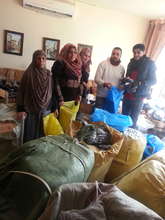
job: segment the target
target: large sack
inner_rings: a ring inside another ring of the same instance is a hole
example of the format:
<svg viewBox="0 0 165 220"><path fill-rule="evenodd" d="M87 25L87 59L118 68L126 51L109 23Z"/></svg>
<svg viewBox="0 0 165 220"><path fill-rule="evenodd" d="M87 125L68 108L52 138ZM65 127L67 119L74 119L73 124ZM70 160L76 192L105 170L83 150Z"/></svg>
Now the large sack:
<svg viewBox="0 0 165 220"><path fill-rule="evenodd" d="M63 106L60 107L60 110L59 121L65 133L68 129L69 125L71 122L71 121L76 119L76 116L79 109L79 104L75 105L75 101L67 101L69 102L65 102Z"/></svg>
<svg viewBox="0 0 165 220"><path fill-rule="evenodd" d="M139 164L142 158L143 154L146 144L146 140L143 134L135 129L129 128L125 134L123 143L119 152L114 159L110 168L110 169L107 174L106 178L106 182L109 182L115 178L128 171L134 167L138 164Z"/></svg>
<svg viewBox="0 0 165 220"><path fill-rule="evenodd" d="M51 219L66 220L164 220L154 212L148 208L141 204L135 200L129 197L122 192L115 186L101 183L83 183L81 184L67 184L60 187L59 188L50 199L44 212L38 220L53 220Z"/></svg>
<svg viewBox="0 0 165 220"><path fill-rule="evenodd" d="M107 150L101 150L95 146L89 145L87 145L89 149L90 149L94 152L95 156L95 161L94 166L90 175L88 179L89 182L98 181L104 181L104 179L109 169L114 158L119 152L120 149L123 142L123 134L114 129L108 126L101 122L97 122L95 123L90 122L91 124L102 125L106 127L108 129L112 136L111 141L111 147ZM83 125L81 122L74 121L71 125L68 134L73 137L74 136L75 137L77 133Z"/></svg>
<svg viewBox="0 0 165 220"><path fill-rule="evenodd" d="M94 156L93 152L84 146L78 143L72 138L66 135L62 135L58 136L49 136L34 140L28 142L24 144L22 148L12 153L6 158L0 166L4 170L6 166L9 170L12 169L7 167L14 161L15 167L11 170L26 171L39 176L47 182L52 189L54 189L58 186L65 183L82 182L86 181L92 169L94 162Z"/></svg>
<svg viewBox="0 0 165 220"><path fill-rule="evenodd" d="M139 165L127 174L120 179L118 181L117 186L128 195L143 203L145 205L152 209L160 215L160 216L165 217L165 150L163 150L150 157L145 160Z"/></svg>

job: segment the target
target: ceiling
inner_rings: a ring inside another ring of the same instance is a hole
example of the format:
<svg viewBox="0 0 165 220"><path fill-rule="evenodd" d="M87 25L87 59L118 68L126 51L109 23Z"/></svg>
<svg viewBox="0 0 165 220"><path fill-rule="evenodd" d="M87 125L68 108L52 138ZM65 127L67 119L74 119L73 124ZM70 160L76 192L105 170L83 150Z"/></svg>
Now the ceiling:
<svg viewBox="0 0 165 220"><path fill-rule="evenodd" d="M111 9L115 9L120 10L134 14L142 16L149 18L165 18L165 0L74 0L77 1L82 2L87 4L99 7L107 8Z"/></svg>

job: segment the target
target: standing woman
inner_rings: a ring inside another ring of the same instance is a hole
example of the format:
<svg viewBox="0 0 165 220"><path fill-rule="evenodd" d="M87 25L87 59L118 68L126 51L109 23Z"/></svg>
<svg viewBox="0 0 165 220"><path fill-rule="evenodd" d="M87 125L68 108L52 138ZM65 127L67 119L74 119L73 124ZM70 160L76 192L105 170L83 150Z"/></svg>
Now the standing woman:
<svg viewBox="0 0 165 220"><path fill-rule="evenodd" d="M83 48L80 53L80 57L82 62L82 75L83 91L83 96L82 94L83 99L86 99L87 93L87 85L90 72L90 66L92 62L91 61L91 49L87 48Z"/></svg>
<svg viewBox="0 0 165 220"><path fill-rule="evenodd" d="M61 50L59 56L55 62L52 68L53 77L55 84L57 88L58 95L60 105L63 105L64 101L70 101L74 100L78 103L81 99L81 98L83 91L83 86L81 81L82 75L81 69L82 65L82 63L79 55L77 52L76 46L73 46L75 45L69 43L64 46Z"/></svg>
<svg viewBox="0 0 165 220"><path fill-rule="evenodd" d="M36 50L33 55L32 62L24 73L21 82L19 90L17 94L17 117L19 121L25 118L24 135L24 142L44 136L43 125L43 116L47 114L56 110L57 108L56 102L53 91L52 86L53 85L52 80L51 72L46 69L46 56L45 52L41 50Z"/></svg>

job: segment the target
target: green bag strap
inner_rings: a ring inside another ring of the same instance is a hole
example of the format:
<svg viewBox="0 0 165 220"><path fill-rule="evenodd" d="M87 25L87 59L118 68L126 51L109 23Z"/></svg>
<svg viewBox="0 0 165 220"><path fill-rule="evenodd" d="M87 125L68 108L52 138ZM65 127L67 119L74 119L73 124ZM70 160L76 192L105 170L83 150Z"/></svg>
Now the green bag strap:
<svg viewBox="0 0 165 220"><path fill-rule="evenodd" d="M35 179L40 182L40 183L44 185L45 188L49 195L49 198L52 194L52 191L50 187L46 181L39 176L35 174L28 172L20 171L16 171L17 170L13 171L9 171L8 173L19 174L21 174L29 176ZM41 198L37 205L36 205L32 211L29 215L30 216L27 216L25 220L34 220L38 218L40 216L37 216L42 214L38 212L40 211L38 210L42 211L41 210L43 211L45 208L45 203L44 198Z"/></svg>
<svg viewBox="0 0 165 220"><path fill-rule="evenodd" d="M44 185L47 191L50 196L52 195L52 191L50 187L46 181L39 176L35 174L29 172L21 171L11 170L13 171L8 171L8 173L15 173L22 174L33 177L33 178L38 180L38 181Z"/></svg>

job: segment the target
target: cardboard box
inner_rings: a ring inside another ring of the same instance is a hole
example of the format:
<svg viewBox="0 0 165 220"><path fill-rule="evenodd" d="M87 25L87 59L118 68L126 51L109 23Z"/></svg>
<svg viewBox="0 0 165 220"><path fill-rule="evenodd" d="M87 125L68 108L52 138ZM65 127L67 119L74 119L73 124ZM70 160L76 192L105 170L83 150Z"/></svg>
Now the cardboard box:
<svg viewBox="0 0 165 220"><path fill-rule="evenodd" d="M94 106L91 104L81 103L80 105L79 112L86 114L91 114L93 112Z"/></svg>

